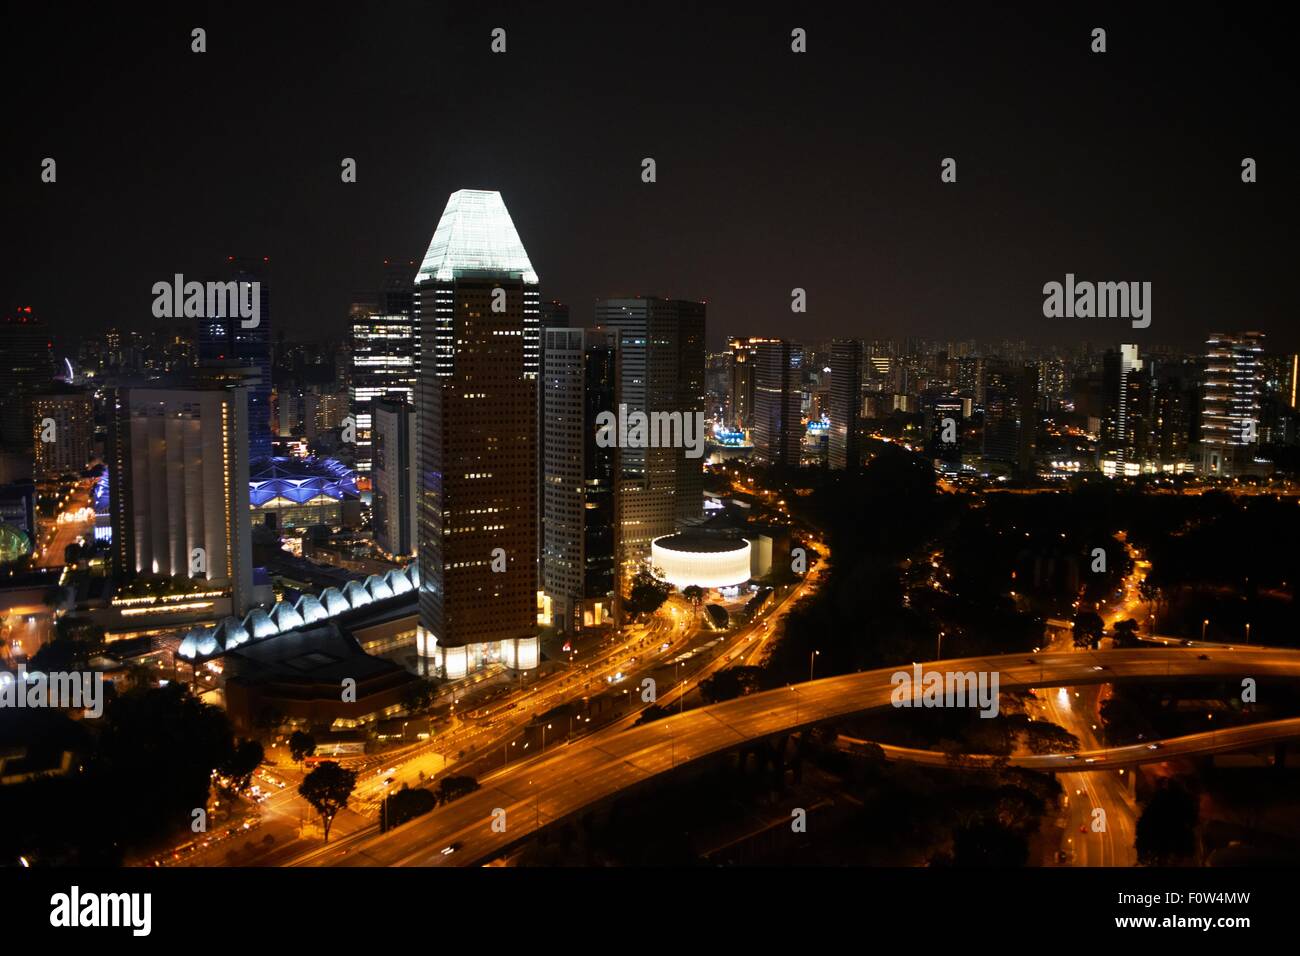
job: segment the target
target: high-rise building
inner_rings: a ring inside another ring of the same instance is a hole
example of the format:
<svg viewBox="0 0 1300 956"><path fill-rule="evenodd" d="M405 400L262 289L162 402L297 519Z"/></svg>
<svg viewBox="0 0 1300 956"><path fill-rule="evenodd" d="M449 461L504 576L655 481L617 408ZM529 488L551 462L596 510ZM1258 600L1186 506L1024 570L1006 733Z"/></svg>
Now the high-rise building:
<svg viewBox="0 0 1300 956"><path fill-rule="evenodd" d="M755 361L755 411L752 435L755 461L770 465L799 466L803 434L801 415L801 384L803 364L803 350L798 344L782 339L765 339L757 343Z"/></svg>
<svg viewBox="0 0 1300 956"><path fill-rule="evenodd" d="M955 474L961 471L963 445L962 436L966 405L971 400L951 395L930 396L925 406L925 432L927 440L927 455L934 463L936 470L948 474Z"/></svg>
<svg viewBox="0 0 1300 956"><path fill-rule="evenodd" d="M0 418L0 443L12 451L27 452L32 450L33 431L32 426L31 395L51 385L54 374L54 359L50 328L28 306L16 310L0 323L0 354L4 355L0 367L0 400L5 412Z"/></svg>
<svg viewBox="0 0 1300 956"><path fill-rule="evenodd" d="M1157 460L1168 470L1181 471L1190 467L1199 432L1199 406L1196 368L1191 362L1159 363L1156 368L1153 430Z"/></svg>
<svg viewBox="0 0 1300 956"><path fill-rule="evenodd" d="M1230 476L1250 471L1258 446L1262 379L1261 364L1263 333L1254 331L1235 333L1212 333L1207 341L1202 399L1200 471L1209 475Z"/></svg>
<svg viewBox="0 0 1300 956"><path fill-rule="evenodd" d="M544 537L544 476L546 455L544 415L540 414L543 404L542 383L543 375L538 375L538 407L539 411L537 457L538 472L536 485L538 498L537 516L538 528L536 539L538 547L538 580L542 582L542 572ZM554 328L568 328L570 324L570 307L557 299L540 303L541 347L540 359L543 370L545 366L546 329Z"/></svg>
<svg viewBox="0 0 1300 956"><path fill-rule="evenodd" d="M414 554L416 543L417 457L417 432L415 407L406 401L390 398L380 398L373 401L373 482L372 511L376 543L384 551L397 557Z"/></svg>
<svg viewBox="0 0 1300 956"><path fill-rule="evenodd" d="M109 458L114 571L120 581L144 575L204 577L216 586L230 588L234 614L242 615L253 605L248 440L248 391L245 387L217 387L169 389L133 388L110 391Z"/></svg>
<svg viewBox="0 0 1300 956"><path fill-rule="evenodd" d="M831 389L828 464L832 470L856 470L861 464L860 420L862 407L863 343L857 339L835 339L831 348Z"/></svg>
<svg viewBox="0 0 1300 956"><path fill-rule="evenodd" d="M1036 365L1013 366L1009 365L994 365L987 368L987 380L984 386L983 443L982 457L985 461L1009 465L1013 473L1025 477L1033 476L1038 422L1038 369Z"/></svg>
<svg viewBox="0 0 1300 956"><path fill-rule="evenodd" d="M1107 351L1103 357L1103 384L1105 400L1100 449L1103 470L1118 477L1140 474L1143 464L1150 456L1151 401L1152 397L1150 370L1139 356L1138 345L1124 343L1119 350Z"/></svg>
<svg viewBox="0 0 1300 956"><path fill-rule="evenodd" d="M602 623L612 611L611 599L614 589L615 545L614 475L615 449L597 444L597 415L615 410L615 349L607 331L557 328L544 332L543 407L545 458L543 493L543 589L551 601L554 625L566 633Z"/></svg>
<svg viewBox="0 0 1300 956"><path fill-rule="evenodd" d="M601 299L596 304L596 326L610 329L617 350L615 406L628 413L680 413L683 419L703 414L705 407L705 303L648 297ZM656 537L675 532L679 521L699 520L703 513L703 458L688 458L685 447L619 448L615 466L618 477L616 504L618 587L622 586L635 566L650 555L650 542Z"/></svg>
<svg viewBox="0 0 1300 956"><path fill-rule="evenodd" d="M65 390L40 392L31 397L34 450L34 471L37 478L46 479L68 474L80 474L91 458L94 434L94 413L92 396L82 389L69 388Z"/></svg>
<svg viewBox="0 0 1300 956"><path fill-rule="evenodd" d="M418 650L443 676L456 679L496 661L520 670L537 667L537 410L540 343L539 281L499 192L466 189L451 194L416 277L415 305L421 326L421 359L418 395L419 470L418 535L420 574Z"/></svg>
<svg viewBox="0 0 1300 956"><path fill-rule="evenodd" d="M755 390L754 392L756 343L756 339L732 338L729 343L731 358L729 399L730 425L739 431L747 432L753 425Z"/></svg>
<svg viewBox="0 0 1300 956"><path fill-rule="evenodd" d="M412 404L415 400L417 339L415 322L411 313L375 314L354 312L351 319L351 360L349 392L350 413L354 419L356 447L356 471L367 475L372 469L372 401L390 396Z"/></svg>
<svg viewBox="0 0 1300 956"><path fill-rule="evenodd" d="M226 274L237 283L241 302L251 302L251 289L245 288L255 282L260 291L255 325L252 318L225 315L205 316L199 319L196 340L199 367L211 368L232 367L256 369L259 375L248 380L248 421L247 436L250 458L269 457L272 453L271 401L272 387L272 342L268 259L228 257Z"/></svg>

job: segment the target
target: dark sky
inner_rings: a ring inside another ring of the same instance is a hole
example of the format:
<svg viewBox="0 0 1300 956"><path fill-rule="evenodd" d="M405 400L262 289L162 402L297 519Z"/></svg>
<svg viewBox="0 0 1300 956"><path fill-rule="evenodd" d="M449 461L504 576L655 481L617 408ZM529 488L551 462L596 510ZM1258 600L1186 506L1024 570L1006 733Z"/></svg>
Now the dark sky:
<svg viewBox="0 0 1300 956"><path fill-rule="evenodd" d="M384 257L421 258L449 193L462 186L500 189L541 279L543 296L571 302L576 320L590 322L595 297L636 292L708 299L711 341L731 332L813 338L837 334L1196 343L1212 328L1263 328L1278 348L1297 348L1297 84L1290 24L1254 4L1109 6L1032 3L1017 6L809 3L774 6L658 2L589 4L271 3L168 7L46 4L5 24L6 143L0 159L3 235L0 306L30 305L52 323L60 342L112 324L150 327L151 285L179 271L200 278L233 254L271 257L272 321L295 337L342 333L348 302L376 287ZM1043 319L1041 286L1069 271L1084 279L1153 281L1153 325L1136 333L1121 319ZM807 288L809 314L791 316L790 289ZM1092 27L1108 29L1108 53L1089 53ZM807 29L809 53L790 53L790 29ZM190 53L190 29L206 28L209 53ZM957 158L958 183L940 183L940 159ZM1242 157L1259 161L1259 183L1240 182ZM489 52L492 27L507 29L507 54ZM42 157L57 159L58 183L40 183ZM358 183L340 182L342 157L358 160ZM659 182L641 183L640 161L655 157Z"/></svg>

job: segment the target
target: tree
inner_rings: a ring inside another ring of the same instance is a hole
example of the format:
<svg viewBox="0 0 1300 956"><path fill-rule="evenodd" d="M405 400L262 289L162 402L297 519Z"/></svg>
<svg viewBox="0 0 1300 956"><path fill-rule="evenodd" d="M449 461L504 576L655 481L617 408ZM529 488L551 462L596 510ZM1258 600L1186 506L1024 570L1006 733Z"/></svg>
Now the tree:
<svg viewBox="0 0 1300 956"><path fill-rule="evenodd" d="M431 811L436 807L438 800L435 794L425 789L411 789L404 785L401 789L386 798L381 819L385 829L397 826L415 817Z"/></svg>
<svg viewBox="0 0 1300 956"><path fill-rule="evenodd" d="M264 758L264 750L261 744L255 740L240 739L234 747L229 757L220 769L223 775L230 779L230 789L236 793L242 793L249 785L252 775L261 764Z"/></svg>
<svg viewBox="0 0 1300 956"><path fill-rule="evenodd" d="M720 671L702 681L699 686L701 696L710 704L745 696L758 690L763 672L763 668L752 666L734 666Z"/></svg>
<svg viewBox="0 0 1300 956"><path fill-rule="evenodd" d="M683 597L698 607L702 600L705 593L703 589L696 585L691 585L682 590Z"/></svg>
<svg viewBox="0 0 1300 956"><path fill-rule="evenodd" d="M1028 857L1028 842L1025 837L994 819L988 818L956 828L953 834L952 865L956 867L1019 867L1024 865Z"/></svg>
<svg viewBox="0 0 1300 956"><path fill-rule="evenodd" d="M1138 630L1138 622L1132 618L1115 623L1113 630L1117 646L1122 647L1134 647L1141 646L1137 636Z"/></svg>
<svg viewBox="0 0 1300 956"><path fill-rule="evenodd" d="M403 704L408 713L418 712L429 707L437 697L438 687L435 682L426 678L420 678L409 685L403 695Z"/></svg>
<svg viewBox="0 0 1300 956"><path fill-rule="evenodd" d="M1098 644L1104 631L1104 620L1094 611L1085 611L1076 615L1073 625L1073 642L1075 647L1095 648Z"/></svg>
<svg viewBox="0 0 1300 956"><path fill-rule="evenodd" d="M449 803L479 789L479 784L473 776L464 775L443 777L439 784L438 800L442 803Z"/></svg>
<svg viewBox="0 0 1300 956"><path fill-rule="evenodd" d="M288 743L290 755L293 760L300 763L308 756L314 754L317 745L313 736L306 732L296 730L290 736Z"/></svg>
<svg viewBox="0 0 1300 956"><path fill-rule="evenodd" d="M321 816L324 828L324 842L328 842L329 832L336 814L346 806L356 784L356 772L342 767L334 761L326 761L314 768L299 785L298 792Z"/></svg>
<svg viewBox="0 0 1300 956"><path fill-rule="evenodd" d="M662 573L654 569L641 568L632 579L629 595L625 603L626 610L633 616L652 613L658 610L667 599L672 587L655 576Z"/></svg>
<svg viewBox="0 0 1300 956"><path fill-rule="evenodd" d="M1148 577L1144 577L1138 584L1138 590L1139 596L1148 604L1148 612L1151 613L1158 602L1160 597L1160 588L1152 581Z"/></svg>
<svg viewBox="0 0 1300 956"><path fill-rule="evenodd" d="M1195 829L1198 819L1197 799L1176 781L1163 786L1152 798L1137 821L1135 846L1140 864L1159 866L1188 863L1194 855L1196 846Z"/></svg>

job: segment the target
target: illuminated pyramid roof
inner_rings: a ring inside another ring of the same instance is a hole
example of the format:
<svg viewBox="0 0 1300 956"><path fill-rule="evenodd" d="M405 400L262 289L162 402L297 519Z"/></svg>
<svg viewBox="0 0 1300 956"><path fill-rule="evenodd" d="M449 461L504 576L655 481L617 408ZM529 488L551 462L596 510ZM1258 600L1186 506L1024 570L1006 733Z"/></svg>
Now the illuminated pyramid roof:
<svg viewBox="0 0 1300 956"><path fill-rule="evenodd" d="M428 281L451 281L465 273L496 272L518 275L524 283L535 285L539 281L499 192L464 189L451 194L416 278L416 285Z"/></svg>

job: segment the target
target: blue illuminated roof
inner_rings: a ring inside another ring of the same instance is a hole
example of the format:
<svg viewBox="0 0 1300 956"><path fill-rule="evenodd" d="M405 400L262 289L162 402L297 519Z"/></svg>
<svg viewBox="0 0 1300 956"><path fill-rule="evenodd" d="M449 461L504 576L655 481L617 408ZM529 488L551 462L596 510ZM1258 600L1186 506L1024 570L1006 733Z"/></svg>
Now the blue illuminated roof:
<svg viewBox="0 0 1300 956"><path fill-rule="evenodd" d="M271 457L255 459L250 466L250 501L256 508L276 499L282 499L298 504L304 504L323 496L335 500L359 496L354 472L336 459Z"/></svg>

